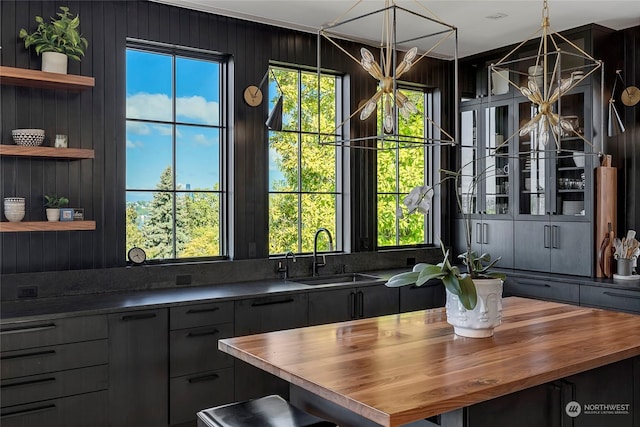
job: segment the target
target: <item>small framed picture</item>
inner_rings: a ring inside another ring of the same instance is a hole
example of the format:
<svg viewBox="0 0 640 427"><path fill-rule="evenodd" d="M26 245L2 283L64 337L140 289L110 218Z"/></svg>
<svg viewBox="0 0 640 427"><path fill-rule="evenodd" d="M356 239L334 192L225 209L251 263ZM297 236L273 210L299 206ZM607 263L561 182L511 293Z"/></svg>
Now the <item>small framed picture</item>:
<svg viewBox="0 0 640 427"><path fill-rule="evenodd" d="M74 219L74 209L72 208L61 208L60 211L60 221L73 221Z"/></svg>
<svg viewBox="0 0 640 427"><path fill-rule="evenodd" d="M73 220L76 221L80 221L84 220L84 209L82 208L73 208Z"/></svg>

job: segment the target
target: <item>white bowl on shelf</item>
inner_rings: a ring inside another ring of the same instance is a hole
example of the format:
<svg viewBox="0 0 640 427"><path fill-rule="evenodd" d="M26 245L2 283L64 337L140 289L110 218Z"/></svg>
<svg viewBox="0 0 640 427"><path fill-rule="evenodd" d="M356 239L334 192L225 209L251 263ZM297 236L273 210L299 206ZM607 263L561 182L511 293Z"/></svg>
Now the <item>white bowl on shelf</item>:
<svg viewBox="0 0 640 427"><path fill-rule="evenodd" d="M16 145L27 146L39 146L43 143L45 135L45 131L42 129L13 129L12 134L13 138Z"/></svg>
<svg viewBox="0 0 640 427"><path fill-rule="evenodd" d="M574 162L577 168L578 167L583 168L585 165L585 154L581 152L573 152L572 156Z"/></svg>

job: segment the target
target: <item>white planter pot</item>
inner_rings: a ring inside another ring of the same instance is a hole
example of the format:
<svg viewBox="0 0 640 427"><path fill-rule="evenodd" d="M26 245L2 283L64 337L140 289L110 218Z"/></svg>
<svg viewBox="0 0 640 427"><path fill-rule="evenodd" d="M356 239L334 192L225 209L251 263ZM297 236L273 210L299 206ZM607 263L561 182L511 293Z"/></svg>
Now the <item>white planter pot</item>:
<svg viewBox="0 0 640 427"><path fill-rule="evenodd" d="M47 208L46 211L47 220L51 222L58 221L60 220L60 209L58 208Z"/></svg>
<svg viewBox="0 0 640 427"><path fill-rule="evenodd" d="M67 74L68 57L65 54L57 52L42 52L42 71L63 74Z"/></svg>
<svg viewBox="0 0 640 427"><path fill-rule="evenodd" d="M477 338L492 337L494 332L494 328L501 324L502 310L502 302L503 282L499 279L474 279L477 293L477 302L476 307L472 310L467 310L460 302L457 296L447 291L446 306L447 322L453 326L455 334L466 337Z"/></svg>

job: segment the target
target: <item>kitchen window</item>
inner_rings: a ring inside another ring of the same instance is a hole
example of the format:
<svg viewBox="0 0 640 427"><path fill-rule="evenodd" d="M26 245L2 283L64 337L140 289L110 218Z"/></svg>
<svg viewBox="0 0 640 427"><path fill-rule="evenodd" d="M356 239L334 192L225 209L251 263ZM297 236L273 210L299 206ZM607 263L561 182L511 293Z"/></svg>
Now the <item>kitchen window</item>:
<svg viewBox="0 0 640 427"><path fill-rule="evenodd" d="M342 250L342 218L347 216L343 209L341 168L342 156L341 150L334 145L321 145L318 140L327 141L341 139L335 128L341 121L342 88L340 76L322 73L320 77L321 103L318 102L318 72L279 67L272 67L268 91L271 110L282 91L283 95L283 122L282 131L269 131L269 254L274 255L288 252L301 253L312 253L315 232L322 227L327 228L333 236L334 250ZM326 237L322 236L321 250L327 250Z"/></svg>
<svg viewBox="0 0 640 427"><path fill-rule="evenodd" d="M126 251L135 246L143 248L149 260L169 260L195 258L213 258L225 255L225 142L224 112L225 64L222 57L212 53L172 47L131 43L126 50Z"/></svg>
<svg viewBox="0 0 640 427"><path fill-rule="evenodd" d="M434 207L438 202L436 196L432 200L431 212L427 215L416 213L399 218L397 212L405 196L416 186L426 185L433 186L433 176L438 171L439 158L433 145L413 144L396 144L385 142L384 150L377 150L377 248L389 248L433 243L434 221L434 213L439 211L438 206ZM398 125L400 134L417 136L423 138L433 138L436 128L425 116L434 117L435 112L434 94L417 88L403 87L402 91L418 108L419 113L411 115L409 120L400 119ZM380 110L378 116L380 121L382 115Z"/></svg>

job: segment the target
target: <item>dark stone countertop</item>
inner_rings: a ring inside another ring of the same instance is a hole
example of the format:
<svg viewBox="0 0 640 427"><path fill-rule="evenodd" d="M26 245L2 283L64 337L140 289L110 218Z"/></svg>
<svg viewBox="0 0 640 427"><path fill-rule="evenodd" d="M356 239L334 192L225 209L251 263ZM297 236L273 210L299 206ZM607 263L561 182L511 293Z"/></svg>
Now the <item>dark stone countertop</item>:
<svg viewBox="0 0 640 427"><path fill-rule="evenodd" d="M381 282L362 282L319 285L309 285L297 283L295 277L289 280L264 280L211 285L206 285L125 292L113 292L46 298L29 299L3 302L0 306L0 324L5 323L85 315L104 314L134 310L159 308L171 305L182 305L215 301L229 301L247 298L264 297L359 286L379 286ZM508 277L525 277L533 279L550 280L592 286L601 286L640 292L640 281L629 281L571 276L502 269ZM364 273L387 279L397 273L409 271L409 267L401 269L369 271Z"/></svg>
<svg viewBox="0 0 640 427"><path fill-rule="evenodd" d="M369 286L382 285L383 281L312 285L303 284L295 282L296 277L289 280L268 280L164 289L101 293L3 302L0 306L0 324L4 323L84 315L92 315L162 307L215 301L225 301L258 297L265 297L295 293L361 286ZM402 270L386 270L366 273L385 279Z"/></svg>

